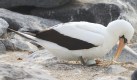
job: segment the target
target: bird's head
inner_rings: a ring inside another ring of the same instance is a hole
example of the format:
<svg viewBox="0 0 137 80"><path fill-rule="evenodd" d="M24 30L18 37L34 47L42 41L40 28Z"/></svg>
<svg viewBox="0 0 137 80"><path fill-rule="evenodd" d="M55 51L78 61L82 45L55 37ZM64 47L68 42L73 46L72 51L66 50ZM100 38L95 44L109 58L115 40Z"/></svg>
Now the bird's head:
<svg viewBox="0 0 137 80"><path fill-rule="evenodd" d="M107 27L108 31L112 34L117 38L119 39L119 43L116 53L114 57L114 60L118 60L117 59L122 51L122 50L127 42L128 44L132 38L134 33L134 29L132 25L127 21L123 20L116 20L111 22L110 22Z"/></svg>

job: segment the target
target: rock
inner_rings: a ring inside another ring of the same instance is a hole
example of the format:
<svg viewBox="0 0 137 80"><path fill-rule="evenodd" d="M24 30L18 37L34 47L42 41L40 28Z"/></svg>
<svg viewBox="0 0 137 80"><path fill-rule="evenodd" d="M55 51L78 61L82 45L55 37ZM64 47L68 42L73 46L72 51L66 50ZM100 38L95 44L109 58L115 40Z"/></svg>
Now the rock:
<svg viewBox="0 0 137 80"><path fill-rule="evenodd" d="M5 76L0 76L0 80L16 80L16 79Z"/></svg>
<svg viewBox="0 0 137 80"><path fill-rule="evenodd" d="M137 43L133 43L132 45L128 45L132 48L133 51L137 52Z"/></svg>
<svg viewBox="0 0 137 80"><path fill-rule="evenodd" d="M4 19L0 18L0 36L1 36L5 33L7 32L7 27L8 29L9 25Z"/></svg>
<svg viewBox="0 0 137 80"><path fill-rule="evenodd" d="M10 42L10 40L5 40L7 39L3 40L2 41L3 45L4 43L4 47L6 47L7 52L9 50L13 50L11 51L15 50L13 43Z"/></svg>
<svg viewBox="0 0 137 80"><path fill-rule="evenodd" d="M82 74L82 70L80 69L74 69L73 72L74 75L81 75Z"/></svg>
<svg viewBox="0 0 137 80"><path fill-rule="evenodd" d="M32 54L28 56L28 59L33 61L37 61L42 60L40 61L46 62L46 60L50 60L54 58L55 58L55 56L51 54L50 53L50 52L45 49L43 50L41 50L33 52Z"/></svg>
<svg viewBox="0 0 137 80"><path fill-rule="evenodd" d="M105 71L105 73L110 74L119 74L126 71L128 70L123 67L119 65L110 65Z"/></svg>
<svg viewBox="0 0 137 80"><path fill-rule="evenodd" d="M135 8L137 9L137 1L135 0L123 0L124 2L129 3Z"/></svg>
<svg viewBox="0 0 137 80"><path fill-rule="evenodd" d="M0 54L5 54L6 52L6 50L5 46L1 40L0 43Z"/></svg>
<svg viewBox="0 0 137 80"><path fill-rule="evenodd" d="M131 76L131 80L137 80L137 70L135 70L133 74Z"/></svg>
<svg viewBox="0 0 137 80"><path fill-rule="evenodd" d="M26 51L35 51L39 50L36 46L27 41L20 40L16 39L11 39L9 40L4 40L2 41L5 46L7 50L13 50Z"/></svg>
<svg viewBox="0 0 137 80"><path fill-rule="evenodd" d="M35 69L29 68L19 67L14 65L6 64L2 64L1 62L0 67L0 79L3 80L56 80L56 79L49 75L49 72L45 70L39 69Z"/></svg>
<svg viewBox="0 0 137 80"><path fill-rule="evenodd" d="M9 27L13 29L17 30L22 28L22 32L24 29L25 31L34 30L42 30L48 27L50 27L54 25L61 23L58 21L53 20L45 19L38 17L26 15L24 15L17 13L4 9L1 9L0 7L0 17L1 17L6 20L9 24Z"/></svg>
<svg viewBox="0 0 137 80"><path fill-rule="evenodd" d="M31 6L38 7L51 8L57 7L61 6L70 2L72 0L32 0L34 1L30 0L11 0L13 1L9 0L0 0L0 7L3 8L8 8L20 6Z"/></svg>
<svg viewBox="0 0 137 80"><path fill-rule="evenodd" d="M8 27L16 30L25 31L42 30L48 27L50 27L59 23L61 22L59 22L54 20L50 20L37 17L34 16L24 15L18 13L12 12L8 10L4 9L0 9L0 17L4 18L2 19L0 19L0 23L3 25L0 25L0 36L4 33L6 32L8 26L10 26ZM34 51L38 50L38 48L32 44L28 42L24 41L23 40L25 39L15 40L17 39L13 39L11 40L7 40L3 41L4 45L6 46L7 50L23 50ZM9 34L8 38L11 37L9 38L13 38L13 34L12 36L12 34ZM3 50L3 46L1 50L2 50L2 53L4 49L5 50L4 48ZM2 20L4 19L7 21ZM18 37L14 37L15 38L16 38Z"/></svg>
<svg viewBox="0 0 137 80"><path fill-rule="evenodd" d="M37 51L38 49L36 46L27 41L23 41L15 39L11 39L10 42L14 45L15 49L16 50L29 51Z"/></svg>
<svg viewBox="0 0 137 80"><path fill-rule="evenodd" d="M119 56L118 61L123 62L137 62L137 53L130 48L131 47L126 46L125 47L120 55L120 58ZM113 57L116 51L117 47L117 46L118 45L114 46L110 52L104 57L105 59L112 60Z"/></svg>
<svg viewBox="0 0 137 80"><path fill-rule="evenodd" d="M117 19L120 15L120 11L121 11L119 7L117 5L113 4L112 4L99 3L95 4L94 3L93 7L90 8L92 9L89 9L95 17L96 22L95 23L103 24L103 25L107 26L109 22L110 22Z"/></svg>
<svg viewBox="0 0 137 80"><path fill-rule="evenodd" d="M37 16L39 16L45 18L54 19L59 20L64 22L75 21L86 21L91 22L98 23L102 24L106 26L109 22L118 18L120 14L120 9L117 5L113 4L99 3L95 4L87 3L74 3L67 5L63 7L50 9L49 10L42 8L37 8L31 11L31 14Z"/></svg>
<svg viewBox="0 0 137 80"><path fill-rule="evenodd" d="M92 80L130 80L126 77L120 76L101 76L103 77L98 77Z"/></svg>
<svg viewBox="0 0 137 80"><path fill-rule="evenodd" d="M80 1L82 3L90 3L94 4L99 3L114 4L118 6L119 6L120 10L121 10L120 13L120 17L118 18L123 18L127 20L132 23L133 27L134 25L135 30L137 30L137 26L135 25L137 25L137 21L135 16L137 16L137 0L77 0Z"/></svg>

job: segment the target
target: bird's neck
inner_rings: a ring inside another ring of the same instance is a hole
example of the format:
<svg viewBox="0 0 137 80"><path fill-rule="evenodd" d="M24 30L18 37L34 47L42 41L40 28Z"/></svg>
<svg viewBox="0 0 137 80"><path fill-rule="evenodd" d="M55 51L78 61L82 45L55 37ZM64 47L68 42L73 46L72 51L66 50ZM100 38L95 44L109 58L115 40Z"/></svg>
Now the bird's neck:
<svg viewBox="0 0 137 80"><path fill-rule="evenodd" d="M117 43L119 38L118 37L113 35L114 34L106 34L105 39L103 46L107 53L108 52L113 48L113 45L114 47Z"/></svg>

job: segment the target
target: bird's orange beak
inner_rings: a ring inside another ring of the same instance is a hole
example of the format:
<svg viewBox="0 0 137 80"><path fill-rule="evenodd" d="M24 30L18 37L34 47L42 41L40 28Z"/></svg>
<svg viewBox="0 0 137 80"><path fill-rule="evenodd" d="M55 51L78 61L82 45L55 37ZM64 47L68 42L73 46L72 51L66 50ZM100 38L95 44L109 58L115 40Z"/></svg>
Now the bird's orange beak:
<svg viewBox="0 0 137 80"><path fill-rule="evenodd" d="M120 38L119 40L119 44L117 50L113 59L115 62L117 60L121 53L125 45L124 38Z"/></svg>

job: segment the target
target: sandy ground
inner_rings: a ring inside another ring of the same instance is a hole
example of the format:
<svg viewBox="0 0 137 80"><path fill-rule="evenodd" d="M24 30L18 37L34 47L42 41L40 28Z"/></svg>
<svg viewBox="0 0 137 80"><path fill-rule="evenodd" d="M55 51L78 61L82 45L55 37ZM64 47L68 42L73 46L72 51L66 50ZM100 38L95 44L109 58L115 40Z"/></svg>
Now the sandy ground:
<svg viewBox="0 0 137 80"><path fill-rule="evenodd" d="M51 54L47 52L48 53L44 54L48 56L43 56L43 53L38 55L34 57L31 56L33 55L28 52L7 52L7 54L2 54L0 57L0 62L2 62L18 66L26 67L30 68L29 67L37 68L42 68L44 70L49 71L51 76L52 76L58 80L130 80L130 77L133 72L136 68L137 67L136 63L132 64L129 64L123 67L127 69L127 70L123 72L119 73L112 73L114 72L106 73L106 72L109 66L105 67L99 66L93 66L87 67L89 66L83 66L80 64L73 63L67 62L62 62L58 61L55 57L51 58L45 58L50 56L47 54ZM122 79L119 79L120 78Z"/></svg>

